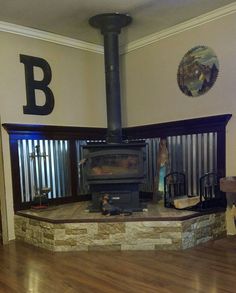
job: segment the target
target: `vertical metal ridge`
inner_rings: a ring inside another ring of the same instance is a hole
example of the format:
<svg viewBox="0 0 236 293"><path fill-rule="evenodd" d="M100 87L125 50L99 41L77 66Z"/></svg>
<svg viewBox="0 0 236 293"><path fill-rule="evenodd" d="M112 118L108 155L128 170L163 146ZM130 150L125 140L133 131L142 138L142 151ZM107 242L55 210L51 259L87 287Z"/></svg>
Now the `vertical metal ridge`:
<svg viewBox="0 0 236 293"><path fill-rule="evenodd" d="M35 172L33 160L30 157L30 161L29 159L28 163L30 175L30 179L29 184L31 188L30 187L30 192L29 196L30 196L28 200L29 201L33 200L33 198L35 194L35 185L34 172ZM27 149L25 151L25 156L27 156L33 153L34 148L33 147L33 141L31 140L27 140Z"/></svg>
<svg viewBox="0 0 236 293"><path fill-rule="evenodd" d="M19 161L20 178L21 195L21 200L24 201L26 200L25 183L25 177L23 176L24 172L24 164L23 166L24 162L22 157L23 155L22 150L23 146L22 148L22 142L19 142L18 145Z"/></svg>
<svg viewBox="0 0 236 293"><path fill-rule="evenodd" d="M214 165L214 170L217 170L217 141L218 137L217 139L217 133L214 133L214 158L213 163L214 161L213 167Z"/></svg>
<svg viewBox="0 0 236 293"><path fill-rule="evenodd" d="M51 188L52 190L51 180L51 176L50 159L50 153L49 140L44 140L45 148L45 152L46 156L45 161L46 182L47 186ZM52 195L52 192L52 191L48 193L50 194L48 194L51 199Z"/></svg>
<svg viewBox="0 0 236 293"><path fill-rule="evenodd" d="M195 195L197 194L197 187L198 183L196 179L198 177L197 174L197 139L196 134L193 134L192 137L192 194Z"/></svg>

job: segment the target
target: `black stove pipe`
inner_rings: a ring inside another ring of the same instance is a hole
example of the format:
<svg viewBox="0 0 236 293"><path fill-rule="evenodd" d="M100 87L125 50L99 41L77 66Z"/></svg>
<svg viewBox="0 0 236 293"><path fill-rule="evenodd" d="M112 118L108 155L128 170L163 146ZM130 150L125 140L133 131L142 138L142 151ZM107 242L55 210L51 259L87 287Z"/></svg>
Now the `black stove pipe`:
<svg viewBox="0 0 236 293"><path fill-rule="evenodd" d="M114 13L107 13L93 16L89 20L90 25L96 28L99 28L104 37L104 56L105 66L106 88L107 121L107 143L122 143L122 129L120 87L119 59L119 45L118 36L121 31L121 28L131 23L132 19L129 15Z"/></svg>

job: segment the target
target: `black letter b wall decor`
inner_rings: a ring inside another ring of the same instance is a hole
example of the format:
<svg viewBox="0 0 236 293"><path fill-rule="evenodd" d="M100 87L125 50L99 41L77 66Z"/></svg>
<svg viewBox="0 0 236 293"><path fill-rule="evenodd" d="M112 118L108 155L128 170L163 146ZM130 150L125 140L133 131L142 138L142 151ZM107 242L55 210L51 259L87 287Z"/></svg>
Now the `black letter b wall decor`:
<svg viewBox="0 0 236 293"><path fill-rule="evenodd" d="M50 114L53 110L54 106L54 96L52 90L48 86L52 78L52 74L51 69L47 61L41 58L30 56L20 54L20 62L24 64L25 70L26 93L27 105L23 106L23 113L26 114L42 115L46 115ZM44 92L45 96L45 101L44 105L36 105L36 99L35 90L40 90ZM35 80L34 75L34 67L38 67L42 69L44 75L42 80Z"/></svg>

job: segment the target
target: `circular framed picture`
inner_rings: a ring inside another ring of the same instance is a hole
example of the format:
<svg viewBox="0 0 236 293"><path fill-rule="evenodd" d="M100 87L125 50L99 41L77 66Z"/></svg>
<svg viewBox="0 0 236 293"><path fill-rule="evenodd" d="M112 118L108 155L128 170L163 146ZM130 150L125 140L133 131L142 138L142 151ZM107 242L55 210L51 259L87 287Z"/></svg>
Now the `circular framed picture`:
<svg viewBox="0 0 236 293"><path fill-rule="evenodd" d="M196 97L205 94L214 84L217 78L219 70L219 63L217 57L212 49L206 46L196 46L187 52L184 56L179 65L177 77L179 89L186 95L192 97Z"/></svg>

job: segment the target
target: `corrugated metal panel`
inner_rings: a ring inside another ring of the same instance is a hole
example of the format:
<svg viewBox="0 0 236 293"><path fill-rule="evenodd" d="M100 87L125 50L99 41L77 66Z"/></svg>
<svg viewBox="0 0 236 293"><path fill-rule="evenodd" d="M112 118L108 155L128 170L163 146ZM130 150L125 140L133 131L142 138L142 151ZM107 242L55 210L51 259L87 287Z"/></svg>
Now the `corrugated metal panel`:
<svg viewBox="0 0 236 293"><path fill-rule="evenodd" d="M196 134L167 137L167 145L169 156L169 161L166 167L166 173L171 172L183 172L186 176L187 194L199 194L199 181L200 177L209 172L217 172L217 133L204 133L202 134ZM146 184L142 185L142 191L154 191L155 178L157 171L157 161L159 149L160 138L152 138L150 139L146 139L147 147L147 172L148 178ZM160 180L164 179L160 176ZM163 173L160 173L162 177Z"/></svg>
<svg viewBox="0 0 236 293"><path fill-rule="evenodd" d="M217 172L217 133L205 133L201 134L197 134L187 135L172 137L167 138L169 154L169 172L182 172L186 175L187 189L188 194L193 194L191 195L199 194L199 178L206 173L211 172Z"/></svg>
<svg viewBox="0 0 236 293"><path fill-rule="evenodd" d="M33 200L34 196L41 188L46 187L52 188L48 195L50 198L56 198L68 196L71 196L70 171L69 154L68 141L64 140L18 140L19 165L20 169L20 178L22 202L28 202ZM37 148L39 148L39 153L37 153Z"/></svg>

